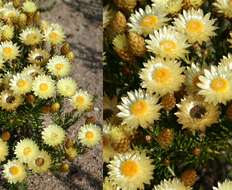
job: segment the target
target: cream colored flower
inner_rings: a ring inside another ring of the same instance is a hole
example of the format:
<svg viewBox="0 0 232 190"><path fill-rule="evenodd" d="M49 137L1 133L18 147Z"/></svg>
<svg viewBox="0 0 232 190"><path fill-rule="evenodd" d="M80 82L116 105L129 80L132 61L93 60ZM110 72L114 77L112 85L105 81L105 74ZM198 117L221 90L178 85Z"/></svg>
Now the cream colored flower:
<svg viewBox="0 0 232 190"><path fill-rule="evenodd" d="M62 96L69 97L73 96L75 93L77 88L77 84L76 84L75 80L71 79L73 78L68 77L67 78L63 78L58 81L57 84L57 90Z"/></svg>
<svg viewBox="0 0 232 190"><path fill-rule="evenodd" d="M74 94L75 95L71 97L70 101L73 107L79 111L82 112L86 111L91 108L92 104L93 98L87 91L84 91L80 89L81 90L79 90Z"/></svg>
<svg viewBox="0 0 232 190"><path fill-rule="evenodd" d="M14 45L11 41L9 42L2 42L0 46L0 55L2 56L5 61L10 61L16 59L19 55L19 49L15 43Z"/></svg>
<svg viewBox="0 0 232 190"><path fill-rule="evenodd" d="M133 92L128 92L128 97L124 97L120 100L122 100L122 104L117 106L120 111L117 115L119 117L123 119L123 124L127 124L129 127L136 128L140 126L141 126L145 128L153 124L154 121L159 119L160 114L159 111L162 107L158 104L158 98L154 96L149 95L145 92L140 89Z"/></svg>
<svg viewBox="0 0 232 190"><path fill-rule="evenodd" d="M141 35L145 35L145 36L162 27L168 20L165 16L167 15L158 9L154 7L147 5L144 10L141 8L133 14L132 13L129 19L129 23L128 25L130 29L129 30L133 32L135 32Z"/></svg>
<svg viewBox="0 0 232 190"><path fill-rule="evenodd" d="M31 28L27 28L21 32L20 36L20 40L21 40L23 44L28 45L36 45L41 43L42 41L42 37L43 37L39 29L33 27Z"/></svg>
<svg viewBox="0 0 232 190"><path fill-rule="evenodd" d="M182 127L183 129L187 129L193 132L193 133L196 131L200 131L204 132L207 126L208 127L209 127L213 124L217 123L219 118L219 115L218 106L215 106L204 101L202 97L194 96L188 96L181 100L181 101L177 106L179 110L175 114L178 118L177 122L183 125Z"/></svg>
<svg viewBox="0 0 232 190"><path fill-rule="evenodd" d="M141 84L143 88L146 88L149 93L153 93L155 92L161 95L164 95L168 93L172 93L179 90L181 86L185 79L185 76L181 73L185 70L181 67L180 68L180 63L173 60L165 60L157 58L155 59L153 58L144 64L145 68L143 68L140 74L140 78L142 79L142 84Z"/></svg>
<svg viewBox="0 0 232 190"><path fill-rule="evenodd" d="M59 77L63 77L68 75L70 73L71 69L71 65L68 59L63 56L56 56L52 57L49 61L47 65L48 70L53 74Z"/></svg>
<svg viewBox="0 0 232 190"><path fill-rule="evenodd" d="M38 153L35 158L30 161L28 165L34 172L39 173L44 173L48 171L51 166L52 160L51 161L51 156L45 151L42 151L38 152Z"/></svg>
<svg viewBox="0 0 232 190"><path fill-rule="evenodd" d="M199 77L200 82L197 84L200 89L199 94L205 97L205 101L206 101L215 105L219 103L227 104L225 103L232 99L232 74L228 67L221 67L215 68L217 67L212 66L210 70L204 70L204 75Z"/></svg>
<svg viewBox="0 0 232 190"><path fill-rule="evenodd" d="M175 25L178 31L183 33L186 35L189 42L192 43L198 42L199 43L206 42L210 40L210 38L216 35L215 33L216 27L214 26L215 20L216 19L210 19L210 12L205 15L201 9L195 10L196 9L191 9L189 10L184 10L182 15L179 15L179 17L175 19L174 25Z"/></svg>
<svg viewBox="0 0 232 190"><path fill-rule="evenodd" d="M218 187L213 187L213 190L231 190L232 188L232 181L226 180L222 183L218 183Z"/></svg>
<svg viewBox="0 0 232 190"><path fill-rule="evenodd" d="M163 181L158 185L154 186L153 190L190 190L193 188L184 185L184 183L179 180L180 179L174 178L172 179L166 180L166 179Z"/></svg>
<svg viewBox="0 0 232 190"><path fill-rule="evenodd" d="M8 161L8 163L4 165L3 166L4 170L3 168L3 174L4 178L6 178L9 183L14 184L22 182L26 177L26 173L25 168L22 163L16 160L12 160L14 161Z"/></svg>
<svg viewBox="0 0 232 190"><path fill-rule="evenodd" d="M146 40L148 52L149 51L153 53L157 56L164 58L168 58L175 59L183 58L187 52L186 48L187 49L189 45L186 42L187 39L186 38L182 33L177 32L174 28L170 27L165 27L164 25L164 27L158 30L159 31L154 31L154 33L149 35L150 39L148 40Z"/></svg>
<svg viewBox="0 0 232 190"><path fill-rule="evenodd" d="M153 4L151 5L158 8L156 9L158 9L168 14L174 14L179 12L182 8L183 4L183 0L174 0L176 1L170 0L152 0Z"/></svg>
<svg viewBox="0 0 232 190"><path fill-rule="evenodd" d="M91 124L87 124L89 125L85 125L81 127L78 134L78 138L82 144L88 147L92 147L98 145L101 140L101 131L99 127L95 125Z"/></svg>
<svg viewBox="0 0 232 190"><path fill-rule="evenodd" d="M16 94L20 95L30 92L32 88L32 79L31 77L27 75L17 74L18 75L14 75L12 79L10 81L10 89Z"/></svg>
<svg viewBox="0 0 232 190"><path fill-rule="evenodd" d="M33 140L29 139L24 139L17 143L17 144L15 148L15 154L17 158L18 158L20 162L24 163L28 163L36 157L38 153L39 149L37 145Z"/></svg>
<svg viewBox="0 0 232 190"><path fill-rule="evenodd" d="M55 83L50 76L42 75L40 75L36 77L32 84L32 89L35 95L42 99L45 99L50 98L54 95L55 91Z"/></svg>
<svg viewBox="0 0 232 190"><path fill-rule="evenodd" d="M61 26L57 24L52 24L48 26L44 32L44 37L47 42L53 45L58 45L62 43L63 43L65 36L64 32Z"/></svg>
<svg viewBox="0 0 232 190"><path fill-rule="evenodd" d="M224 17L232 18L232 1L230 0L215 0L215 2L213 4L217 9L218 12L223 14L226 16Z"/></svg>
<svg viewBox="0 0 232 190"><path fill-rule="evenodd" d="M109 179L122 190L126 190L131 189L129 190L144 189L144 184L150 184L151 179L153 178L153 174L154 166L152 163L153 162L145 153L141 152L137 152L133 151L134 152L127 152L123 154L119 154L114 157L110 162L108 165L109 171Z"/></svg>
<svg viewBox="0 0 232 190"><path fill-rule="evenodd" d="M45 144L52 146L56 146L62 143L63 143L65 137L65 133L64 129L59 126L58 126L54 124L53 125L49 125L49 126L44 128L42 134L42 139L43 139Z"/></svg>
<svg viewBox="0 0 232 190"><path fill-rule="evenodd" d="M23 100L21 96L20 95L16 95L14 94L10 91L2 91L0 95L0 107L5 110L8 111L14 111L22 104Z"/></svg>

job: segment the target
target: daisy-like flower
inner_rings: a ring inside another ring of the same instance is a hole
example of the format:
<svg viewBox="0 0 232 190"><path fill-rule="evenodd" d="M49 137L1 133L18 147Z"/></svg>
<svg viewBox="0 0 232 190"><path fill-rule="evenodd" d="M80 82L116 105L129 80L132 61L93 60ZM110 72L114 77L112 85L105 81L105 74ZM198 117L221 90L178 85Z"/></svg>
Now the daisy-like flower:
<svg viewBox="0 0 232 190"><path fill-rule="evenodd" d="M166 179L159 184L159 185L154 186L153 190L170 190L168 189L173 190L190 190L193 188L184 185L184 183L179 180L180 179L174 178L172 179L166 180Z"/></svg>
<svg viewBox="0 0 232 190"><path fill-rule="evenodd" d="M203 68L201 68L198 64L192 63L191 62L191 66L187 67L187 69L185 71L186 80L185 81L185 85L188 93L190 94L194 94L198 92L199 91L199 87L196 85L200 82L199 77L199 76L203 74Z"/></svg>
<svg viewBox="0 0 232 190"><path fill-rule="evenodd" d="M6 178L9 183L14 184L22 182L26 177L26 173L24 165L20 162L16 160L11 160L13 161L8 161L8 163L4 165L3 166L3 174L4 178Z"/></svg>
<svg viewBox="0 0 232 190"><path fill-rule="evenodd" d="M9 42L2 42L0 46L0 53L4 60L6 61L13 60L17 58L18 55L19 57L19 49L15 43L14 45L11 41Z"/></svg>
<svg viewBox="0 0 232 190"><path fill-rule="evenodd" d="M8 155L8 147L7 142L4 142L1 138L0 141L0 163L6 160L6 158Z"/></svg>
<svg viewBox="0 0 232 190"><path fill-rule="evenodd" d="M121 105L116 106L118 107L120 111L117 115L119 117L123 119L123 124L127 124L129 127L136 128L140 125L141 126L145 128L147 127L155 121L153 120L158 120L160 115L159 111L162 107L156 102L158 102L158 98L154 96L149 95L142 90L140 89L133 92L128 92L128 97L122 97L122 101Z"/></svg>
<svg viewBox="0 0 232 190"><path fill-rule="evenodd" d="M48 51L41 49L36 49L32 50L29 54L28 59L29 63L35 64L38 65L43 65L47 63L49 59L50 55L49 55Z"/></svg>
<svg viewBox="0 0 232 190"><path fill-rule="evenodd" d="M40 151L36 156L35 158L30 161L28 165L34 172L39 173L44 173L48 171L51 166L52 161L50 155L45 151Z"/></svg>
<svg viewBox="0 0 232 190"><path fill-rule="evenodd" d="M205 97L205 101L215 104L221 103L226 104L226 102L232 99L232 74L228 67L219 67L217 68L213 66L212 65L211 70L204 70L204 75L199 77L200 82L197 84L200 89L199 94Z"/></svg>
<svg viewBox="0 0 232 190"><path fill-rule="evenodd" d="M20 95L16 95L9 91L2 91L0 95L0 107L3 109L7 111L14 111L22 104L23 100L21 96Z"/></svg>
<svg viewBox="0 0 232 190"><path fill-rule="evenodd" d="M168 21L169 20L165 17L166 15L166 14L158 10L157 8L147 5L144 10L141 8L133 14L132 13L129 19L129 23L128 26L130 27L130 31L135 32L141 35L145 35L145 36L160 28L164 25L164 23Z"/></svg>
<svg viewBox="0 0 232 190"><path fill-rule="evenodd" d="M54 124L52 124L45 128L44 129L42 133L42 139L43 139L45 144L52 146L56 146L62 143L63 142L65 137L65 133L64 129L59 126L58 126Z"/></svg>
<svg viewBox="0 0 232 190"><path fill-rule="evenodd" d="M213 187L213 190L231 190L232 188L232 181L226 180L222 183L218 183L218 187Z"/></svg>
<svg viewBox="0 0 232 190"><path fill-rule="evenodd" d="M218 12L223 14L226 16L224 17L232 18L232 1L230 0L216 0L213 4L217 9Z"/></svg>
<svg viewBox="0 0 232 190"><path fill-rule="evenodd" d="M53 96L55 92L55 83L50 76L42 75L40 75L36 77L32 84L32 89L34 92L34 94L40 98L45 99L49 98Z"/></svg>
<svg viewBox="0 0 232 190"><path fill-rule="evenodd" d="M10 81L10 88L15 94L20 95L30 92L32 88L32 79L31 77L27 75L17 74L18 75L14 75L12 79Z"/></svg>
<svg viewBox="0 0 232 190"><path fill-rule="evenodd" d="M228 56L222 56L224 57L220 60L219 67L228 67L230 71L231 69L232 71L232 54L229 53Z"/></svg>
<svg viewBox="0 0 232 190"><path fill-rule="evenodd" d="M112 182L117 185L120 189L124 190L133 189L144 189L144 184L150 184L150 181L153 177L153 173L154 167L150 158L146 156L146 154L142 152L138 152L135 151L131 152L127 152L123 154L119 154L114 157L110 162L108 165L109 171L109 177Z"/></svg>
<svg viewBox="0 0 232 190"><path fill-rule="evenodd" d="M169 0L152 0L153 4L151 5L153 6L160 10L161 10L166 13L169 14L173 14L178 13L181 9L183 4L183 0L175 0L177 1Z"/></svg>
<svg viewBox="0 0 232 190"><path fill-rule="evenodd" d="M97 145L97 143L98 145L101 139L101 131L99 127L95 125L91 124L87 124L89 125L85 125L81 127L78 134L78 138L80 142L84 145L88 147L92 147Z"/></svg>
<svg viewBox="0 0 232 190"><path fill-rule="evenodd" d="M58 81L57 84L57 90L62 96L69 97L74 95L76 91L77 87L77 85L75 81L76 80L71 79L73 78L68 77L67 78L63 78Z"/></svg>
<svg viewBox="0 0 232 190"><path fill-rule="evenodd" d="M180 63L173 60L165 60L157 58L155 59L153 58L144 64L145 68L143 68L140 74L140 78L142 79L142 87L147 89L149 93L153 93L155 92L161 95L164 95L168 93L171 93L178 90L181 86L185 79L185 76L181 73L185 70L181 67L180 68Z"/></svg>
<svg viewBox="0 0 232 190"><path fill-rule="evenodd" d="M91 108L92 104L93 98L87 91L83 91L82 89L78 90L74 95L74 96L71 97L70 101L73 107L78 110L78 111L83 112Z"/></svg>
<svg viewBox="0 0 232 190"><path fill-rule="evenodd" d="M71 65L68 59L63 56L56 56L52 57L49 61L47 65L48 70L53 74L57 76L62 77L66 76L70 73L71 69Z"/></svg>
<svg viewBox="0 0 232 190"><path fill-rule="evenodd" d="M51 24L50 26L45 29L44 33L44 37L47 42L53 45L57 45L61 44L64 40L65 36L64 32L61 26L57 24Z"/></svg>
<svg viewBox="0 0 232 190"><path fill-rule="evenodd" d="M26 76L28 75L32 77L33 79L39 75L43 74L43 70L41 69L42 68L36 65L30 65L26 67L25 67L21 73L22 75L26 75Z"/></svg>
<svg viewBox="0 0 232 190"><path fill-rule="evenodd" d="M211 37L215 36L215 32L216 27L214 26L213 25L215 21L215 19L211 19L210 21L210 13L207 13L205 16L201 9L196 10L192 9L188 10L189 11L184 10L182 15L178 15L180 16L177 18L175 18L175 22L174 23L176 27L179 32L183 32L187 37L187 38L190 43L194 43L196 42L200 43L208 41L210 38Z"/></svg>
<svg viewBox="0 0 232 190"><path fill-rule="evenodd" d="M39 149L37 145L33 140L29 139L24 139L17 143L17 144L15 148L15 154L17 158L18 158L20 162L24 163L28 163L33 159L35 158L39 151Z"/></svg>
<svg viewBox="0 0 232 190"><path fill-rule="evenodd" d="M109 24L111 22L113 15L113 10L109 7L111 6L107 5L103 7L103 28L106 28Z"/></svg>
<svg viewBox="0 0 232 190"><path fill-rule="evenodd" d="M207 126L208 127L209 127L213 124L218 122L219 115L218 106L215 106L204 101L202 97L196 96L189 96L182 99L180 104L176 104L179 109L177 113L174 114L178 117L178 122L183 125L182 128L184 129L188 129L194 133L196 131L200 131L204 132Z"/></svg>
<svg viewBox="0 0 232 190"><path fill-rule="evenodd" d="M165 58L170 58L174 59L183 58L187 52L186 47L187 49L188 45L186 42L187 40L185 36L181 33L177 32L174 28L170 27L164 27L155 32L154 30L154 34L149 35L150 39L148 40L146 40L148 52L149 51L153 53L158 56Z"/></svg>
<svg viewBox="0 0 232 190"><path fill-rule="evenodd" d="M23 44L28 45L36 45L40 43L41 43L43 37L39 29L32 27L34 28L27 28L21 32L20 36L20 40L21 40Z"/></svg>
<svg viewBox="0 0 232 190"><path fill-rule="evenodd" d="M22 8L25 13L32 14L36 12L37 10L37 6L33 1L27 0L23 3L23 4Z"/></svg>
<svg viewBox="0 0 232 190"><path fill-rule="evenodd" d="M8 2L10 3L5 3L3 7L0 10L1 16L4 21L9 22L11 23L16 21L18 18L20 14L18 10L13 6L13 2Z"/></svg>

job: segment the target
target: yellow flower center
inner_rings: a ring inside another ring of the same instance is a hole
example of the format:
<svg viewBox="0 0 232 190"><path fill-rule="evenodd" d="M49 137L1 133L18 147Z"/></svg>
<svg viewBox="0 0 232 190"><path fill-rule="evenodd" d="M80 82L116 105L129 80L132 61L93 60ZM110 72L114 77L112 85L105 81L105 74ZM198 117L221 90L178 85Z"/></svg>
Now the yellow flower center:
<svg viewBox="0 0 232 190"><path fill-rule="evenodd" d="M11 47L6 47L4 48L3 49L3 56L7 58L12 56L13 50Z"/></svg>
<svg viewBox="0 0 232 190"><path fill-rule="evenodd" d="M132 177L136 175L137 174L139 169L138 165L135 161L131 160L126 160L128 161L123 162L121 166L121 172L124 176L128 177Z"/></svg>
<svg viewBox="0 0 232 190"><path fill-rule="evenodd" d="M40 91L47 91L48 89L48 85L45 83L41 83L39 86Z"/></svg>
<svg viewBox="0 0 232 190"><path fill-rule="evenodd" d="M213 79L211 83L211 88L215 91L219 93L221 93L225 92L228 88L228 81L223 78L216 78L218 79Z"/></svg>
<svg viewBox="0 0 232 190"><path fill-rule="evenodd" d="M153 15L147 15L149 16L145 16L142 20L140 24L142 27L147 28L155 28L158 23L158 17Z"/></svg>
<svg viewBox="0 0 232 190"><path fill-rule="evenodd" d="M36 33L32 33L27 35L27 39L26 40L28 44L33 44L38 43L39 39L39 37Z"/></svg>
<svg viewBox="0 0 232 190"><path fill-rule="evenodd" d="M202 21L198 20L190 20L187 24L187 31L191 33L199 33L204 32L204 25Z"/></svg>
<svg viewBox="0 0 232 190"><path fill-rule="evenodd" d="M17 86L20 88L25 88L27 84L27 81L23 80L20 80L17 82Z"/></svg>
<svg viewBox="0 0 232 190"><path fill-rule="evenodd" d="M93 132L89 131L87 132L86 132L85 136L87 140L91 140L95 137L94 136Z"/></svg>
<svg viewBox="0 0 232 190"><path fill-rule="evenodd" d="M131 109L131 113L136 116L141 116L145 114L146 114L146 113L148 110L148 105L146 101L144 100L138 100L138 101L132 104Z"/></svg>
<svg viewBox="0 0 232 190"><path fill-rule="evenodd" d="M166 52L170 54L173 53L173 52L176 48L176 43L174 41L168 40L164 40L160 42L160 45L162 49Z"/></svg>
<svg viewBox="0 0 232 190"><path fill-rule="evenodd" d="M11 175L16 176L19 172L19 168L17 166L13 166L9 168L9 171Z"/></svg>
<svg viewBox="0 0 232 190"><path fill-rule="evenodd" d="M49 36L49 37L51 41L52 42L56 42L59 38L59 36L57 32L51 32Z"/></svg>
<svg viewBox="0 0 232 190"><path fill-rule="evenodd" d="M64 68L64 64L60 63L55 65L56 70L60 71L61 70Z"/></svg>
<svg viewBox="0 0 232 190"><path fill-rule="evenodd" d="M153 74L153 79L158 82L160 83L164 83L167 82L171 75L170 70L167 68L159 68L155 70Z"/></svg>
<svg viewBox="0 0 232 190"><path fill-rule="evenodd" d="M26 156L28 156L32 151L30 147L28 147L23 150L23 154Z"/></svg>
<svg viewBox="0 0 232 190"><path fill-rule="evenodd" d="M82 106L83 105L85 100L83 96L78 96L77 98L76 96L76 101L79 106Z"/></svg>

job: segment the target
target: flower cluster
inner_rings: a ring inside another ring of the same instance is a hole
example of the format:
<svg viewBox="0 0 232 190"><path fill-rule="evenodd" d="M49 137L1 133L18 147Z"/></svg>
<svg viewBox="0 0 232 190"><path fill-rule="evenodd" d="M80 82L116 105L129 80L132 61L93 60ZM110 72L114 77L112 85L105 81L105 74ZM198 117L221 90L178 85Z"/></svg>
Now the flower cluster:
<svg viewBox="0 0 232 190"><path fill-rule="evenodd" d="M101 139L101 132L99 127L93 123L86 124L81 127L75 140L71 140L66 132L67 128L74 124L85 113L91 111L93 104L93 96L77 85L76 81L70 77L74 55L69 45L65 40L65 34L63 29L60 25L42 20L37 6L32 0L18 1L17 0L4 3L0 0L0 121L0 133L2 134L0 140L0 166L2 170L1 175L9 184L22 183L26 178L27 174L31 172L42 173L59 169L64 172L68 172L68 166L67 160L72 161L76 157L80 147L92 147L98 144ZM71 113L65 112L64 107L65 101L72 109ZM44 121L45 116L52 118L49 124Z"/></svg>
<svg viewBox="0 0 232 190"><path fill-rule="evenodd" d="M104 89L106 99L110 100L112 95L121 97L121 102L109 106L105 105L105 114L106 124L103 130L103 151L104 161L107 165L105 183L105 189L117 189L134 190L154 186L154 190L190 190L198 180L197 170L210 158L214 159L214 156L208 154L209 148L212 152L219 149L209 145L209 141L216 145L215 131L224 131L225 123L231 115L232 87L231 23L232 13L232 2L228 0L216 0L212 3L206 0L155 0L151 2L140 0L125 1L121 0L105 3L103 18L104 36L104 65L107 90ZM226 181L213 189L232 189L231 182ZM230 106L227 116L223 113ZM217 137L224 141L223 136ZM113 75L106 75L112 71ZM229 24L222 29L225 23ZM200 152L195 151L197 147ZM204 149L204 154L200 151Z"/></svg>

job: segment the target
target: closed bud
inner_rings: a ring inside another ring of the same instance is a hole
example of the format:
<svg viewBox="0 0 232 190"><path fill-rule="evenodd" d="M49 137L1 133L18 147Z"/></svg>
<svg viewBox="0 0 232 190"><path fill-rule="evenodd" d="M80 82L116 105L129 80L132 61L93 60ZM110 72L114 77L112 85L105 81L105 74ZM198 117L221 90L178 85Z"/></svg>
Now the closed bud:
<svg viewBox="0 0 232 190"><path fill-rule="evenodd" d="M127 22L125 17L123 13L119 11L115 14L115 16L112 21L112 25L113 31L117 33L121 33L125 32L127 26Z"/></svg>
<svg viewBox="0 0 232 190"><path fill-rule="evenodd" d="M190 169L185 171L184 171L181 176L181 180L184 184L186 186L193 186L195 183L197 179L197 173L194 169Z"/></svg>
<svg viewBox="0 0 232 190"><path fill-rule="evenodd" d="M59 170L61 171L59 172L64 172L65 173L69 172L69 167L70 169L69 164L65 163L62 163Z"/></svg>
<svg viewBox="0 0 232 190"><path fill-rule="evenodd" d="M54 112L52 113L57 112L59 111L61 106L60 105L57 101L55 104L54 102L51 106L51 112Z"/></svg>
<svg viewBox="0 0 232 190"><path fill-rule="evenodd" d="M73 52L71 51L67 54L66 55L66 56L70 62L73 62L75 58L75 56Z"/></svg>
<svg viewBox="0 0 232 190"><path fill-rule="evenodd" d="M156 139L159 144L162 148L166 148L172 144L174 137L174 133L172 129L171 129L165 128L167 129L163 129L157 137Z"/></svg>
<svg viewBox="0 0 232 190"><path fill-rule="evenodd" d="M131 51L133 55L140 57L144 55L146 52L145 42L143 37L133 32L130 32L128 35L128 41L130 48Z"/></svg>
<svg viewBox="0 0 232 190"><path fill-rule="evenodd" d="M71 49L69 43L65 42L61 48L61 54L66 55L71 51Z"/></svg>
<svg viewBox="0 0 232 190"><path fill-rule="evenodd" d="M8 141L9 140L11 136L10 132L6 131L4 131L1 136L2 140L4 141Z"/></svg>

